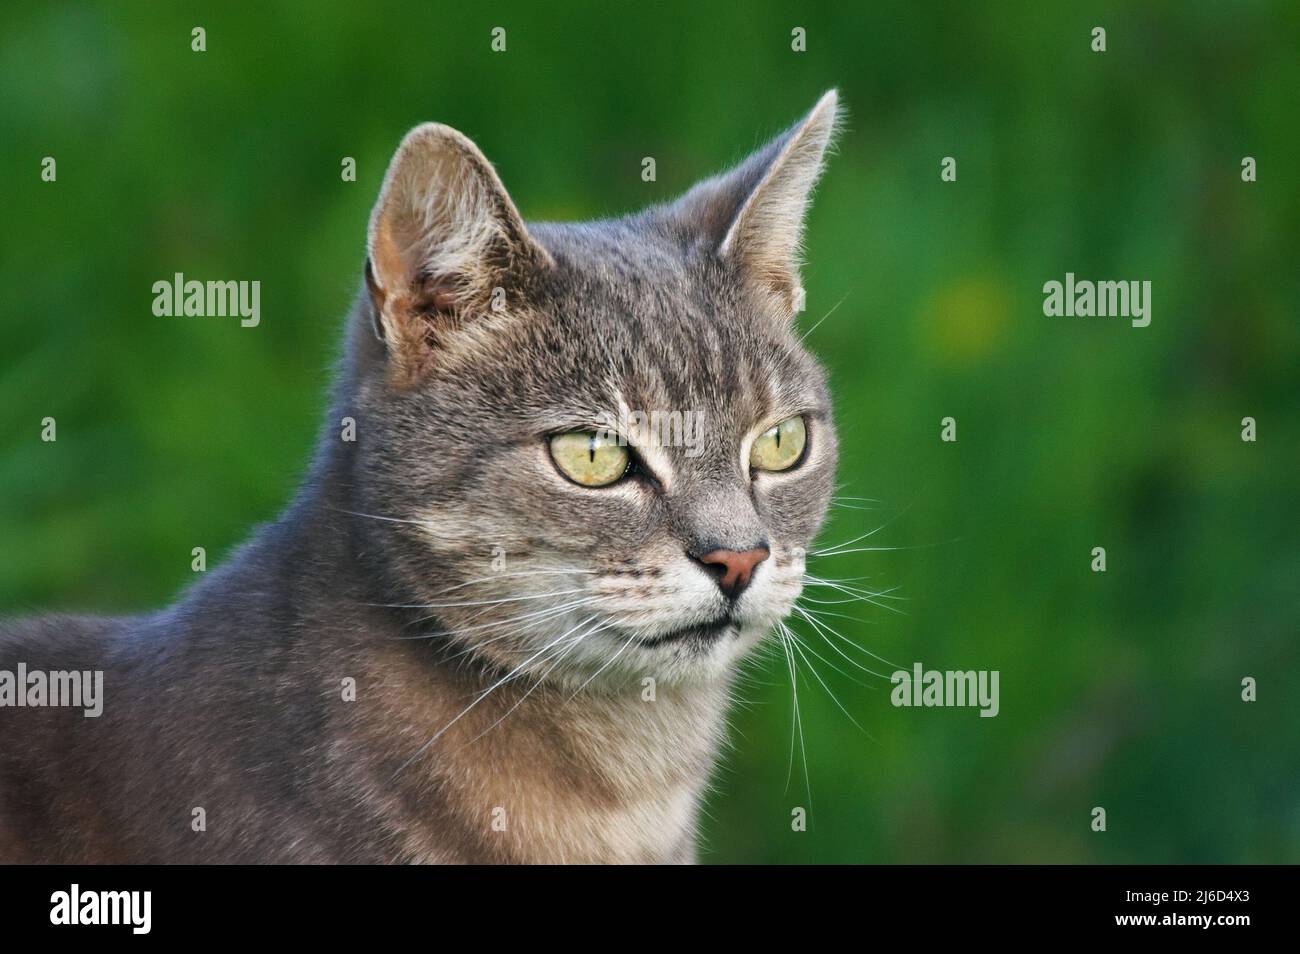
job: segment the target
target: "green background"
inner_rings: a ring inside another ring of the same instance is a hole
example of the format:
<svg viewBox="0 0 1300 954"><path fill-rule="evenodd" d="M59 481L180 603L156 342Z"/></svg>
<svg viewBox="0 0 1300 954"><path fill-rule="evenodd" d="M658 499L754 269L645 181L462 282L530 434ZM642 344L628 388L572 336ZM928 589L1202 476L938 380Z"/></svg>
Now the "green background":
<svg viewBox="0 0 1300 954"><path fill-rule="evenodd" d="M797 756L788 784L792 695L783 662L755 668L705 824L705 861L1251 862L1300 860L1300 545L1300 242L1299 6L1287 3L940 4L716 5L644 4L327 4L6 4L0 25L0 195L4 212L0 341L0 613L53 609L137 610L166 604L190 579L191 546L217 560L285 503L305 467L363 254L364 226L388 157L406 128L426 119L450 123L477 140L531 220L615 215L672 196L775 134L837 85L850 119L809 217L806 328L843 301L807 338L832 372L843 451L840 494L880 502L841 501L822 540L829 545L885 525L869 542L894 549L814 560L813 573L900 589L902 616L869 606L827 606L840 633L902 667L999 670L1002 713L891 707L888 683L852 669L801 623L803 639L866 686L814 659L825 682L866 731L856 730L810 673L799 682L809 781ZM262 281L262 323L153 317L151 284L174 274ZM1153 323L1044 317L1042 285L1070 271L1081 278L1152 281ZM812 805L810 831L791 831L791 808ZM1259 679L1259 702L1240 701L1242 677ZM41 157L57 158L57 183L40 182ZM190 51L191 27L207 28L207 53ZM941 157L957 158L957 182L940 182ZM657 158L658 182L640 180L641 157ZM57 418L58 442L40 441L42 417ZM489 50L492 27L507 28L507 52ZM1092 807L1107 808L1108 831L1090 831ZM1107 548L1107 572L1090 571L1092 547ZM956 418L958 441L940 442L942 417ZM357 182L340 180L342 157L357 158ZM1108 51L1090 51L1095 25L1107 27ZM793 27L807 28L807 53L791 52ZM1240 440L1244 416L1258 420L1258 442ZM1240 180L1246 155L1258 159L1258 182Z"/></svg>

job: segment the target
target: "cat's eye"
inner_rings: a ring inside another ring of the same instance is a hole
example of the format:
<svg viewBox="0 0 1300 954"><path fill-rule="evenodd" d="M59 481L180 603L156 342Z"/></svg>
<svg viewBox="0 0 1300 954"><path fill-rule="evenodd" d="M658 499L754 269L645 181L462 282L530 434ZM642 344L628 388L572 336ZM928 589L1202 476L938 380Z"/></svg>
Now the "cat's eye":
<svg viewBox="0 0 1300 954"><path fill-rule="evenodd" d="M788 470L800 460L806 444L806 427L803 417L795 416L781 422L759 435L755 440L751 449L750 458L750 471L767 471L774 472Z"/></svg>
<svg viewBox="0 0 1300 954"><path fill-rule="evenodd" d="M550 453L553 461L562 474L577 484L587 487L601 487L610 485L622 478L629 468L630 456L628 449L620 445L614 436L590 431L573 431L552 435L549 440Z"/></svg>

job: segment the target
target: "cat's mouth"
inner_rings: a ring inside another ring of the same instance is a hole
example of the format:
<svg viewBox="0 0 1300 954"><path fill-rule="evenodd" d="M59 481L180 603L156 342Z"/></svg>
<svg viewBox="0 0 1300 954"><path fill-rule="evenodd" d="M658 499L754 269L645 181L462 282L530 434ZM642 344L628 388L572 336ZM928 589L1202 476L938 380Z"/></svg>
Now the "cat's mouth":
<svg viewBox="0 0 1300 954"><path fill-rule="evenodd" d="M693 643L702 645L711 643L736 628L737 624L729 615L714 622L683 627L658 636L639 639L640 645L647 647L653 647L671 643Z"/></svg>

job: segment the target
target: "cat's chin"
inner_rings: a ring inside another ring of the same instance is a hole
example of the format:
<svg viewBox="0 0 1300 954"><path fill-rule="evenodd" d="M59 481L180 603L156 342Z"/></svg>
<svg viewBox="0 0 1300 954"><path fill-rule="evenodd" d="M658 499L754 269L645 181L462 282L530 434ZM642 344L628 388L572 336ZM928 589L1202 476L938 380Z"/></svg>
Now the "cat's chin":
<svg viewBox="0 0 1300 954"><path fill-rule="evenodd" d="M725 618L716 622L683 627L663 634L639 639L639 645L646 648L651 648L673 644L697 646L703 650L719 640L739 636L741 628L739 624L730 618Z"/></svg>
<svg viewBox="0 0 1300 954"><path fill-rule="evenodd" d="M621 676L628 677L626 684L638 689L644 686L644 679L651 678L660 684L680 686L701 685L729 681L743 660L769 632L771 628L729 618L715 623L689 626L654 636L641 638L630 646L620 661ZM621 682L618 676L607 684L613 686Z"/></svg>

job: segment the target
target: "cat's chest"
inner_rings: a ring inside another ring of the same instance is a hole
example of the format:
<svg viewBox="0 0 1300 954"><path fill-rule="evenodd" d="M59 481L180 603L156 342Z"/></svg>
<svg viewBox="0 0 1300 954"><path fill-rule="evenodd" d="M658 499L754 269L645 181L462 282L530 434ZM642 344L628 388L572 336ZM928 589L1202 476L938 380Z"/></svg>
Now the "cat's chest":
<svg viewBox="0 0 1300 954"><path fill-rule="evenodd" d="M563 720L514 724L513 730L480 738L474 745L455 752L438 768L440 811L422 825L411 849L422 860L500 861L528 863L668 863L693 861L699 801L711 773L720 726L717 712L636 711L568 713Z"/></svg>
<svg viewBox="0 0 1300 954"><path fill-rule="evenodd" d="M576 718L566 725L562 738L554 732L540 732L527 744L502 749L500 759L483 760L475 765L478 783L466 792L473 813L490 805L486 835L490 847L507 858L526 862L662 863L689 859L693 852L698 803L711 771L715 747L713 727L624 713L616 720Z"/></svg>
<svg viewBox="0 0 1300 954"><path fill-rule="evenodd" d="M637 692L575 694L566 687L504 685L457 719L470 688L448 683L429 688L427 680L422 691L384 693L382 700L404 700L381 717L359 720L355 729L389 757L376 764L388 767L429 741L428 726L448 726L407 766L392 789L374 777L368 786L385 790L385 828L398 836L403 858L434 862L615 863L658 863L692 861L699 799L709 780L724 725L726 694L723 685L678 689L661 687L649 700Z"/></svg>
<svg viewBox="0 0 1300 954"><path fill-rule="evenodd" d="M522 808L513 821L515 826L508 850L511 859L529 863L576 863L647 864L693 861L699 790L684 786L672 791L647 792L644 798L626 800L617 805L592 806L580 798L552 797Z"/></svg>
<svg viewBox="0 0 1300 954"><path fill-rule="evenodd" d="M639 792L621 791L613 798L603 785L594 788L587 780L575 779L566 785L549 773L517 767L515 774L483 779L481 762L475 769L478 778L462 777L462 785L443 787L436 811L405 819L404 855L410 860L427 863L626 864L693 863L699 802L706 780L705 776L671 785L646 783Z"/></svg>

